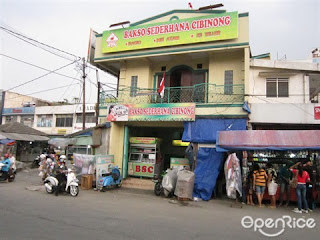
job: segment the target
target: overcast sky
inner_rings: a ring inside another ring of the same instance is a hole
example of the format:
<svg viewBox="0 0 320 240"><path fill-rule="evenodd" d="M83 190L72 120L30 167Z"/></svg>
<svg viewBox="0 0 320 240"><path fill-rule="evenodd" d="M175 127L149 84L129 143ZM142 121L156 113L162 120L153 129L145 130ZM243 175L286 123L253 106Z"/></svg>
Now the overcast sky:
<svg viewBox="0 0 320 240"><path fill-rule="evenodd" d="M175 9L188 9L188 2L192 3L194 9L204 6L222 2L226 11L249 12L251 54L256 55L270 52L273 59L285 57L289 60L297 60L309 58L312 49L320 46L320 0L232 0L218 1L196 0L191 1L181 0L70 0L0 0L0 26L23 34L31 38L80 57L86 57L87 53L90 28L100 33L107 29L110 24L128 20L134 22ZM54 70L67 65L70 61L47 52L15 37L0 29L0 53L47 69ZM66 98L70 101L81 94L79 81L54 74L51 74L23 86L11 90L25 95L58 87L64 87L60 89L33 94L32 96L58 102ZM0 89L6 90L47 73L48 72L0 55ZM89 69L89 81L94 83L87 84L86 101L92 103L96 103L96 79L95 70ZM81 79L81 71L73 64L58 71L58 72L77 79ZM116 80L108 74L100 72L99 75L101 82L115 84ZM61 54L65 57L72 59L73 57L66 54Z"/></svg>

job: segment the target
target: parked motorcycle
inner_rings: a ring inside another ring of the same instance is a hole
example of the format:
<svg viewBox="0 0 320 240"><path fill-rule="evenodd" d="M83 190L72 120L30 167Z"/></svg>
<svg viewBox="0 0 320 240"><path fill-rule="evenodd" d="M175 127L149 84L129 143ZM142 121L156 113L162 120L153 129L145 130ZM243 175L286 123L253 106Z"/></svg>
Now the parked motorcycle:
<svg viewBox="0 0 320 240"><path fill-rule="evenodd" d="M155 184L154 188L154 192L156 196L159 196L163 194L163 190L164 190L162 185L162 181L164 174L160 175L155 174L153 179L152 180Z"/></svg>
<svg viewBox="0 0 320 240"><path fill-rule="evenodd" d="M122 183L122 178L118 167L116 166L112 168L111 167L111 172L102 174L102 177L99 179L97 189L103 192L108 188L117 187L117 188L121 187Z"/></svg>
<svg viewBox="0 0 320 240"><path fill-rule="evenodd" d="M15 178L16 172L16 171L11 168L10 169L8 173L9 174L5 174L1 171L2 167L6 164L0 163L0 181L6 181L8 179L9 182L13 182Z"/></svg>
<svg viewBox="0 0 320 240"><path fill-rule="evenodd" d="M67 179L65 185L64 183L61 189L62 189L66 192L70 193L71 196L76 197L79 193L79 189L78 180L76 177L75 173L69 168L66 172ZM44 181L46 191L50 194L54 192L57 189L59 182L56 177L52 176L48 176Z"/></svg>
<svg viewBox="0 0 320 240"><path fill-rule="evenodd" d="M31 165L31 168L38 168L39 166L40 160L40 156L37 156L33 161Z"/></svg>

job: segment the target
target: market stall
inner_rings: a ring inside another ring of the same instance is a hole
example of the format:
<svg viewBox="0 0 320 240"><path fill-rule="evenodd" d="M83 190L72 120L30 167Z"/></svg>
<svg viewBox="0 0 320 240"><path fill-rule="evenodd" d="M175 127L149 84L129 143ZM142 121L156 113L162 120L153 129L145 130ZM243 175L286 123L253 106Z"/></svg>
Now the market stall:
<svg viewBox="0 0 320 240"><path fill-rule="evenodd" d="M312 183L314 197L316 197L318 192L320 191L320 130L298 130L251 130L249 131L222 131L218 133L217 140L217 151L223 152L232 151L247 151L249 164L256 163L263 167L264 167L266 163L271 163L278 173L284 164L300 162L304 164L308 162L311 164L305 168L309 173ZM295 189L291 188L291 199L292 201L296 200ZM279 186L276 196L279 200L280 191ZM265 198L269 197L267 194Z"/></svg>

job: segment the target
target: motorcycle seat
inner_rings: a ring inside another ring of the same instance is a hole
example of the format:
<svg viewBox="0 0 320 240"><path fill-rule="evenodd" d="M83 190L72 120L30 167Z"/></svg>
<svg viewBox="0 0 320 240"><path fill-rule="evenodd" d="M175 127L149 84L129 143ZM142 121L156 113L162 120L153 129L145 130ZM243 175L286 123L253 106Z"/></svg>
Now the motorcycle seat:
<svg viewBox="0 0 320 240"><path fill-rule="evenodd" d="M110 173L104 173L103 172L102 177L111 176L112 175L111 171Z"/></svg>

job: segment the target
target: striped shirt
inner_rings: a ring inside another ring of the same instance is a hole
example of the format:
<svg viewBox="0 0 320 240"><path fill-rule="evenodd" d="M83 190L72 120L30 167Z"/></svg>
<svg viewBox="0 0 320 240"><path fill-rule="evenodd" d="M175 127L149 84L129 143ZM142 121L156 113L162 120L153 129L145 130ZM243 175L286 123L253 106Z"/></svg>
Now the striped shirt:
<svg viewBox="0 0 320 240"><path fill-rule="evenodd" d="M255 179L256 177L255 181L255 185L258 186L266 186L266 179L265 177L266 173L264 169L262 169L254 171Z"/></svg>

